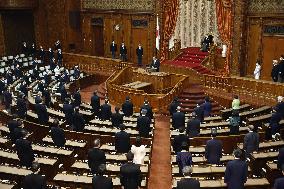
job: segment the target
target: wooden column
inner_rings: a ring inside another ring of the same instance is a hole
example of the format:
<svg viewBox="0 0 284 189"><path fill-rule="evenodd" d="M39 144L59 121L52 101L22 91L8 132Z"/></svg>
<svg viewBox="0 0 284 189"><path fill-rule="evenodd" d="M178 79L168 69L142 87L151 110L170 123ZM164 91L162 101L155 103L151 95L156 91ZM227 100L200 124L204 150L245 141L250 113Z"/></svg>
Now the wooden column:
<svg viewBox="0 0 284 189"><path fill-rule="evenodd" d="M5 55L5 45L4 34L4 30L3 26L2 17L0 13L0 56Z"/></svg>

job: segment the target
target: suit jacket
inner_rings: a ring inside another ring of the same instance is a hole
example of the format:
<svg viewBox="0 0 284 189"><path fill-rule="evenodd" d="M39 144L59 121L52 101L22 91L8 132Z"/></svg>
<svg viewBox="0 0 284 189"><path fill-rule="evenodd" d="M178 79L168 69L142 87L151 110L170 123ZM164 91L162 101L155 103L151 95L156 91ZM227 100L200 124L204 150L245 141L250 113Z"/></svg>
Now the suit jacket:
<svg viewBox="0 0 284 189"><path fill-rule="evenodd" d="M118 128L120 124L124 123L123 122L123 115L119 113L113 113L111 117L112 125L113 126Z"/></svg>
<svg viewBox="0 0 284 189"><path fill-rule="evenodd" d="M191 166L192 164L192 156L190 152L186 152L182 151L183 152L177 152L176 161L179 167L179 173L182 174L182 169L186 166Z"/></svg>
<svg viewBox="0 0 284 189"><path fill-rule="evenodd" d="M173 113L178 112L176 110L179 105L179 102L172 102L169 107L169 112L172 117Z"/></svg>
<svg viewBox="0 0 284 189"><path fill-rule="evenodd" d="M215 138L212 139L207 141L205 149L205 158L207 159L208 163L213 164L218 164L220 163L220 159L222 156L222 142L219 140Z"/></svg>
<svg viewBox="0 0 284 189"><path fill-rule="evenodd" d="M64 102L65 100L66 97L67 99L67 92L64 86L61 86L60 91L61 97L61 101Z"/></svg>
<svg viewBox="0 0 284 189"><path fill-rule="evenodd" d="M56 127L52 127L51 130L51 136L53 141L55 145L59 147L63 147L64 146L66 141L64 131L62 128Z"/></svg>
<svg viewBox="0 0 284 189"><path fill-rule="evenodd" d="M27 175L24 179L23 184L23 189L45 189L46 187L46 181L45 177L44 177L41 175L32 173L32 174Z"/></svg>
<svg viewBox="0 0 284 189"><path fill-rule="evenodd" d="M199 107L194 108L194 112L196 113L196 117L201 121L199 122L203 122L204 120L204 110L203 106L199 106Z"/></svg>
<svg viewBox="0 0 284 189"><path fill-rule="evenodd" d="M101 119L104 120L110 120L112 114L111 110L111 106L108 104L103 104L101 107Z"/></svg>
<svg viewBox="0 0 284 189"><path fill-rule="evenodd" d="M186 133L187 133L189 137L195 137L199 135L200 131L200 120L198 118L194 118L190 120L189 120L187 124Z"/></svg>
<svg viewBox="0 0 284 189"><path fill-rule="evenodd" d="M273 81L277 82L278 80L279 69L279 65L278 64L272 67L271 76Z"/></svg>
<svg viewBox="0 0 284 189"><path fill-rule="evenodd" d="M153 60L150 66L155 68L157 72L158 71L159 73L160 61L158 59L154 62Z"/></svg>
<svg viewBox="0 0 284 189"><path fill-rule="evenodd" d="M133 103L130 101L125 101L122 105L122 110L124 114L124 115L128 117L133 115Z"/></svg>
<svg viewBox="0 0 284 189"><path fill-rule="evenodd" d="M184 127L185 125L185 114L182 112L177 112L173 114L172 119L172 125L175 129L179 129L180 127Z"/></svg>
<svg viewBox="0 0 284 189"><path fill-rule="evenodd" d="M7 108L11 106L10 105L12 104L12 94L10 92L6 91L4 91L3 94L5 107Z"/></svg>
<svg viewBox="0 0 284 189"><path fill-rule="evenodd" d="M276 112L280 114L283 118L284 114L284 102L279 102L281 103L278 103L275 107Z"/></svg>
<svg viewBox="0 0 284 189"><path fill-rule="evenodd" d="M211 115L212 107L211 103L209 102L204 102L203 106L204 110L204 116L207 117Z"/></svg>
<svg viewBox="0 0 284 189"><path fill-rule="evenodd" d="M63 104L63 112L65 115L66 120L69 125L72 124L73 115L74 113L74 109L72 105L70 104Z"/></svg>
<svg viewBox="0 0 284 189"><path fill-rule="evenodd" d="M44 90L43 94L44 98L44 101L47 107L48 106L49 107L51 102L51 98L50 93L48 90Z"/></svg>
<svg viewBox="0 0 284 189"><path fill-rule="evenodd" d="M284 61L283 60L278 63L279 67L279 73L282 78L284 77Z"/></svg>
<svg viewBox="0 0 284 189"><path fill-rule="evenodd" d="M189 144L190 145L188 136L187 136L183 134L178 134L180 135L175 136L173 141L172 144L173 149L175 152L176 153L181 151L182 149L182 143L187 143L187 144L189 148Z"/></svg>
<svg viewBox="0 0 284 189"><path fill-rule="evenodd" d="M15 129L19 127L19 123L18 121L13 119L14 120L9 120L7 124L7 125L9 129L9 138L14 142L16 141L15 134Z"/></svg>
<svg viewBox="0 0 284 189"><path fill-rule="evenodd" d="M94 176L92 180L92 183L93 189L113 189L113 183L111 178L109 177L98 175L99 176Z"/></svg>
<svg viewBox="0 0 284 189"><path fill-rule="evenodd" d="M117 50L117 44L111 44L110 47L110 52L116 52Z"/></svg>
<svg viewBox="0 0 284 189"><path fill-rule="evenodd" d="M100 100L99 96L95 95L94 94L91 98L91 105L94 113L97 117L99 115L100 107Z"/></svg>
<svg viewBox="0 0 284 189"><path fill-rule="evenodd" d="M130 151L130 134L124 131L120 131L115 134L115 148L118 153L126 153Z"/></svg>
<svg viewBox="0 0 284 189"><path fill-rule="evenodd" d="M142 137L149 137L149 133L151 130L151 126L150 128L151 121L149 117L145 116L139 116L137 119L137 128L139 132L139 135Z"/></svg>
<svg viewBox="0 0 284 189"><path fill-rule="evenodd" d="M193 178L182 178L181 180L177 182L177 186L176 189L200 189L200 182L197 180Z"/></svg>
<svg viewBox="0 0 284 189"><path fill-rule="evenodd" d="M93 148L89 150L88 155L88 162L89 168L90 168L92 173L95 174L97 173L99 165L104 164L106 163L106 159L105 152L97 148Z"/></svg>
<svg viewBox="0 0 284 189"><path fill-rule="evenodd" d="M4 90L5 86L4 80L0 80L0 94L2 94Z"/></svg>
<svg viewBox="0 0 284 189"><path fill-rule="evenodd" d="M281 167L284 163L284 148L283 146L280 150L279 148L278 160L277 165L278 169L281 169Z"/></svg>
<svg viewBox="0 0 284 189"><path fill-rule="evenodd" d="M246 152L247 154L251 153L255 151L258 151L259 145L259 134L255 132L250 132L246 134L244 138L244 143L243 148Z"/></svg>
<svg viewBox="0 0 284 189"><path fill-rule="evenodd" d="M126 55L127 54L127 50L126 46L122 47L121 45L120 48L120 54L122 55Z"/></svg>
<svg viewBox="0 0 284 189"><path fill-rule="evenodd" d="M136 53L137 57L142 57L143 55L143 50L142 46L140 50L139 48L140 47L136 48Z"/></svg>
<svg viewBox="0 0 284 189"><path fill-rule="evenodd" d="M139 165L135 164L131 162L127 162L129 163L126 163L120 167L120 181L122 186L124 186L124 189L137 189L141 184L142 177L141 176L141 171Z"/></svg>
<svg viewBox="0 0 284 189"><path fill-rule="evenodd" d="M81 133L84 129L85 125L85 121L83 117L79 112L75 112L74 114L73 112L73 121L72 119L73 129L76 131L80 131Z"/></svg>
<svg viewBox="0 0 284 189"><path fill-rule="evenodd" d="M243 161L239 159L235 159L227 163L225 174L224 182L227 183L228 187L228 189L244 189L244 184L247 180L248 168L247 164Z"/></svg>
<svg viewBox="0 0 284 189"><path fill-rule="evenodd" d="M49 114L48 114L46 106L43 104L35 104L35 111L38 116L38 119L41 124L46 124L49 120Z"/></svg>
<svg viewBox="0 0 284 189"><path fill-rule="evenodd" d="M27 107L26 100L22 98L18 98L17 101L17 113L20 118L22 118L26 115L27 111Z"/></svg>
<svg viewBox="0 0 284 189"><path fill-rule="evenodd" d="M145 105L145 104L141 106L140 111L141 113L142 109L146 109L147 111L146 116L150 118L152 120L153 119L153 115L152 108L149 104L147 105Z"/></svg>
<svg viewBox="0 0 284 189"><path fill-rule="evenodd" d="M284 189L284 177L280 177L282 178L279 178L275 180L273 189Z"/></svg>
<svg viewBox="0 0 284 189"><path fill-rule="evenodd" d="M16 149L18 157L20 161L21 165L29 167L31 166L33 161L34 161L34 153L32 147L31 142L25 139L18 139L15 144Z"/></svg>
<svg viewBox="0 0 284 189"><path fill-rule="evenodd" d="M73 96L74 99L73 103L74 107L79 107L81 104L81 96L79 92L75 92Z"/></svg>

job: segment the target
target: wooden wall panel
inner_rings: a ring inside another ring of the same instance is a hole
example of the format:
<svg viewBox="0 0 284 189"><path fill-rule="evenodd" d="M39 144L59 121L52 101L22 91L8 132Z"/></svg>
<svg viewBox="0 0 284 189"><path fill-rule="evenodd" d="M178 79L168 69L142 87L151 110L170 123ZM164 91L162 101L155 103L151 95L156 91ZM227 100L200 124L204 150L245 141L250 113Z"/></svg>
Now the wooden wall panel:
<svg viewBox="0 0 284 189"><path fill-rule="evenodd" d="M1 13L0 16L0 56L5 55L5 45L4 32L2 18Z"/></svg>

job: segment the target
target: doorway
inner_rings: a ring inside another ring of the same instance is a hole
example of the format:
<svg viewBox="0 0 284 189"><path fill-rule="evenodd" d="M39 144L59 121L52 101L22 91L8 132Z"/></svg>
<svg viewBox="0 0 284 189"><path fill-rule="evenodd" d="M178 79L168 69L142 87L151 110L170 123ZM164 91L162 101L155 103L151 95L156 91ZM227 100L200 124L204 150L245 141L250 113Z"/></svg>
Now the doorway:
<svg viewBox="0 0 284 189"><path fill-rule="evenodd" d="M93 34L92 37L92 55L97 56L104 56L104 41L103 26L93 26L92 33Z"/></svg>

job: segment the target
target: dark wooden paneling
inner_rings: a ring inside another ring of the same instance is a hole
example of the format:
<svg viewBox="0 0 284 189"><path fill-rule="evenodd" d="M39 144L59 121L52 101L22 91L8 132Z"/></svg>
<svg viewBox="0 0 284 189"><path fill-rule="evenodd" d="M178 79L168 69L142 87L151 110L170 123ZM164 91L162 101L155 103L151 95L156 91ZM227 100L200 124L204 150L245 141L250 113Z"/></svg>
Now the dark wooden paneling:
<svg viewBox="0 0 284 189"><path fill-rule="evenodd" d="M5 45L4 32L2 19L2 15L0 13L0 56L5 54Z"/></svg>
<svg viewBox="0 0 284 189"><path fill-rule="evenodd" d="M0 3L0 9L32 9L36 7L37 5L38 7L38 0L1 0Z"/></svg>

